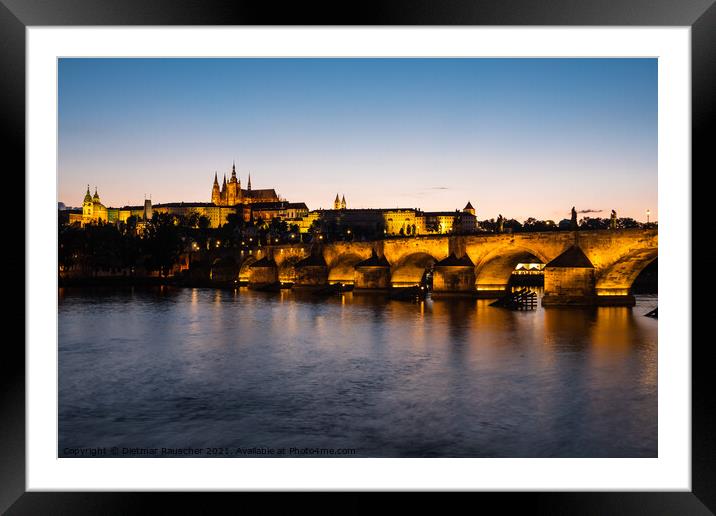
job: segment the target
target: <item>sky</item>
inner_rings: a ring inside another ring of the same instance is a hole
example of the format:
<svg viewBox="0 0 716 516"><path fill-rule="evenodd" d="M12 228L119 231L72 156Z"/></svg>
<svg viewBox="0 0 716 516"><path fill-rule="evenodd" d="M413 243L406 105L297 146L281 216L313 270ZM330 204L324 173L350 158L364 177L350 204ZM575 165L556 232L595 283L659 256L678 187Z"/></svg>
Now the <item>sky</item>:
<svg viewBox="0 0 716 516"><path fill-rule="evenodd" d="M215 172L229 176L233 159L244 189L250 172L253 188L273 188L290 202L305 202L310 209L330 208L337 193L345 197L349 208L398 207L448 212L472 203L480 220L499 216L559 220L569 217L571 207L590 217L608 217L612 208L621 216L645 221L647 208L657 221L657 59L417 59L413 58L319 59L242 58L238 59L106 59L64 58L59 61L58 94L59 159L57 199L69 206L81 206L88 183L106 206L138 205L150 194L153 203L191 201L209 202Z"/></svg>

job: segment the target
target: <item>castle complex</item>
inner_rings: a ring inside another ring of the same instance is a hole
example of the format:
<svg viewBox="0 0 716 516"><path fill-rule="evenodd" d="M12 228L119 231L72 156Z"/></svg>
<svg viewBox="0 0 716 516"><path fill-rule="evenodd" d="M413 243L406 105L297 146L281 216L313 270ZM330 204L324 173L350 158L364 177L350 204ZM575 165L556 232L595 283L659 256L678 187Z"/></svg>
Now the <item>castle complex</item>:
<svg viewBox="0 0 716 516"><path fill-rule="evenodd" d="M211 192L211 202L182 202L151 205L151 199L145 199L143 205L118 208L107 207L102 204L96 188L92 196L88 185L81 210L69 211L68 223L81 225L125 222L131 217L135 217L139 226L151 219L154 213L167 214L186 217L194 213L209 220L209 227L216 228L226 223L230 215L237 214L246 222L261 220L266 221L277 219L286 221L290 226L295 225L301 233L310 232L315 223L375 230L379 228L387 235L411 235L461 233L470 233L477 229L475 209L469 201L462 211L428 212L413 208L377 209L348 209L345 197L336 194L332 210L309 210L304 202L291 203L279 197L274 189L252 189L250 174L247 180L247 188L242 190L234 162L228 181L225 174L220 187L216 172Z"/></svg>
<svg viewBox="0 0 716 516"><path fill-rule="evenodd" d="M241 204L266 203L267 202L271 203L280 201L274 189L266 189L252 190L250 173L248 176L247 189L241 189L241 181L236 177L235 162L232 166L231 176L228 183L224 174L222 188L219 188L218 175L216 172L212 189L211 202L217 206L235 206Z"/></svg>

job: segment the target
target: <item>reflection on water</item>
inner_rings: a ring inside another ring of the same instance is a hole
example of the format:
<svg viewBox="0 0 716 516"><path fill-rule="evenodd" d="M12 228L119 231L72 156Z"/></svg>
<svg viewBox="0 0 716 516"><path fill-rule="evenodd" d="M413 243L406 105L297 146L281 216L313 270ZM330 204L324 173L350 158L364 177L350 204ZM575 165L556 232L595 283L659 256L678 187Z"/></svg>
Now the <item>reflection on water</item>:
<svg viewBox="0 0 716 516"><path fill-rule="evenodd" d="M532 312L514 312L489 306L490 301L452 298L411 302L390 301L383 296L351 294L322 298L287 289L275 294L246 291L161 288L155 289L60 289L59 315L59 453L69 447L283 447L354 448L358 457L654 457L657 453L657 320L642 316L657 304L656 297L639 296L635 308L539 309Z"/></svg>

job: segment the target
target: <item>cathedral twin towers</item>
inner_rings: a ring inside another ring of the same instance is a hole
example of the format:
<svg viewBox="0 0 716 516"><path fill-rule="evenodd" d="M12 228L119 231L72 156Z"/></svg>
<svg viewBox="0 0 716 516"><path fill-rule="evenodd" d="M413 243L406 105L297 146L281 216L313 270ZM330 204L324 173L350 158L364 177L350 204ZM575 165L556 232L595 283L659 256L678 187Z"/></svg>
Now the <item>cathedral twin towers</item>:
<svg viewBox="0 0 716 516"><path fill-rule="evenodd" d="M240 204L248 204L260 202L264 203L269 202L279 202L279 199L274 189L266 189L252 190L250 173L248 177L247 189L242 189L240 180L236 177L235 162L232 166L231 176L227 183L226 174L220 189L218 179L218 173L215 173L215 177L212 189L211 202L218 206L234 206Z"/></svg>
<svg viewBox="0 0 716 516"><path fill-rule="evenodd" d="M340 200L338 194L336 194L336 197L334 201L334 208L335 210L339 210L341 209L345 210L347 207L346 201L344 195Z"/></svg>

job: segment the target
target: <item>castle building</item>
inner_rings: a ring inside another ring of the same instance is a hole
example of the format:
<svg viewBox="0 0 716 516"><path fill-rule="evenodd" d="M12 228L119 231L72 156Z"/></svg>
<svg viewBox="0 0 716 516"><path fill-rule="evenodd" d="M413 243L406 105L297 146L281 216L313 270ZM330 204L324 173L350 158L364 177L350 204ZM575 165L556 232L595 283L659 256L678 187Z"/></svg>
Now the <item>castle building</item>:
<svg viewBox="0 0 716 516"><path fill-rule="evenodd" d="M220 188L218 178L218 173L215 173L215 178L212 188L211 199L211 203L217 206L235 206L241 204L276 202L280 201L275 189L263 189L253 190L251 186L251 178L249 173L246 190L241 188L241 180L236 176L235 161L232 165L231 175L228 182L225 174Z"/></svg>
<svg viewBox="0 0 716 516"><path fill-rule="evenodd" d="M469 201L462 211L426 212L413 208L363 209L347 209L344 195L342 200L337 193L331 210L316 210L302 216L302 220L298 224L301 233L309 232L313 223L317 221L332 225L359 228L375 229L379 227L383 229L384 234L390 236L403 235L407 236L416 235L459 233L470 233L477 230L477 225L474 207Z"/></svg>
<svg viewBox="0 0 716 516"><path fill-rule="evenodd" d="M348 209L345 196L336 195L332 210L318 210L310 212L305 203L291 203L278 197L274 189L252 190L250 174L247 180L247 188L242 190L234 162L229 180L224 177L220 187L216 171L212 189L211 202L168 203L152 205L151 199L145 199L144 205L115 208L107 207L102 204L96 187L94 195L90 194L89 184L83 201L81 213L73 211L68 214L69 224L78 223L83 226L89 224L126 222L129 217L136 217L138 229L151 219L154 213L186 217L195 214L207 218L211 228L220 227L228 221L231 215L238 214L244 222L261 220L268 221L275 219L285 220L290 225L297 225L301 233L309 232L314 222L381 231L386 235L416 235L458 233L469 233L477 231L476 210L469 201L462 210L442 212L424 212L415 208L375 209Z"/></svg>

